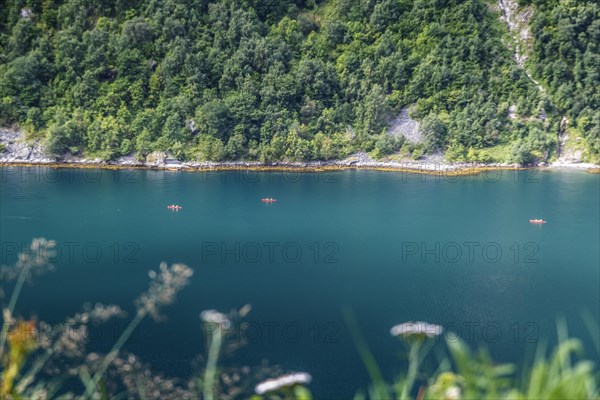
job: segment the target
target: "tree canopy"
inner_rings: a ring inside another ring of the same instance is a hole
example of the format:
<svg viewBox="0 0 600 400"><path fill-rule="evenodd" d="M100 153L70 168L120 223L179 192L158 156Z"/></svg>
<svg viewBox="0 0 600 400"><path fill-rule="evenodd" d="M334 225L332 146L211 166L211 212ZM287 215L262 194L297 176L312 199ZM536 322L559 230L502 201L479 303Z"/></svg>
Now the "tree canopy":
<svg viewBox="0 0 600 400"><path fill-rule="evenodd" d="M397 151L403 146L420 153L443 150L454 160L477 159L478 150L496 146L513 146L509 161L525 162L546 157L556 150L560 119L565 114L585 138L591 154L600 159L600 115L598 111L600 79L600 33L599 6L593 1L530 0L536 11L532 26L534 46L527 66L548 91L542 93L512 58L506 27L501 23L495 3L481 0L270 0L8 0L0 11L0 125L19 124L32 134L45 138L49 152L99 156L106 160L133 153L141 157L155 150L168 151L180 159L197 160L249 159L262 161L336 159L362 149L380 157ZM426 141L416 147L389 135L388 128L394 116L404 107L410 107L412 117L420 121ZM510 106L516 109L516 117L508 115Z"/></svg>

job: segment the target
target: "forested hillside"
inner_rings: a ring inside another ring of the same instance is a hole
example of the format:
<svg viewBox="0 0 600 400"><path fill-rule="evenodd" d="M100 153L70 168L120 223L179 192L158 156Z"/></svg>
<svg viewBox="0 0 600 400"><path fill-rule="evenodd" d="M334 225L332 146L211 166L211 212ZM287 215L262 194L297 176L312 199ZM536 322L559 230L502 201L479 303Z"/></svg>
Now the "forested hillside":
<svg viewBox="0 0 600 400"><path fill-rule="evenodd" d="M572 135L584 138L591 156L596 162L600 161L600 3L592 1L528 0L524 4L533 3L536 12L532 22L532 29L535 40L529 68L549 92L555 105L568 119Z"/></svg>
<svg viewBox="0 0 600 400"><path fill-rule="evenodd" d="M378 158L398 152L414 158L442 150L449 160L528 162L556 157L562 116L566 116L573 134L583 137L591 161L600 159L599 71L600 7L593 1L531 0L522 4L536 10L532 22L533 46L526 67L543 86L541 91L512 58L512 42L496 3L479 0L330 0L326 1L256 0L7 0L0 10L0 126L20 125L32 137L44 138L50 153L67 153L111 159L131 154L141 158L153 151L168 151L178 158L190 160L318 160L341 158L361 149ZM420 121L425 140L417 145L387 133L389 124L401 109L408 107L412 117Z"/></svg>

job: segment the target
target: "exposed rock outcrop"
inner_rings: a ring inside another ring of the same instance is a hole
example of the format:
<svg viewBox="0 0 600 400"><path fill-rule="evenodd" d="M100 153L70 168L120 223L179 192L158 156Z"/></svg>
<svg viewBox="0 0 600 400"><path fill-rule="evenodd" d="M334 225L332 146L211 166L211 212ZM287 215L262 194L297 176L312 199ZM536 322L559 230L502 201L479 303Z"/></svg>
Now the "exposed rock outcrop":
<svg viewBox="0 0 600 400"><path fill-rule="evenodd" d="M528 51L531 45L532 37L530 33L529 26L530 21L533 15L533 9L530 7L519 8L518 2L514 0L498 0L498 5L502 13L501 18L508 26L510 32L514 40L515 48L514 59L520 67L523 67L528 57Z"/></svg>
<svg viewBox="0 0 600 400"><path fill-rule="evenodd" d="M0 129L0 144L3 149L0 153L0 162L33 162L31 163L41 162L41 163L54 161L55 160L45 154L43 144L39 141L26 141L24 132L19 130L5 129Z"/></svg>
<svg viewBox="0 0 600 400"><path fill-rule="evenodd" d="M152 166L164 166L165 162L168 157L167 153L166 152L158 151L154 151L146 156L146 164Z"/></svg>
<svg viewBox="0 0 600 400"><path fill-rule="evenodd" d="M415 120L410 117L408 108L403 108L400 112L398 116L390 123L389 134L396 136L403 136L409 142L415 144L423 142L424 138L420 128L419 122Z"/></svg>
<svg viewBox="0 0 600 400"><path fill-rule="evenodd" d="M525 67L526 62L532 47L533 37L530 31L530 22L534 14L533 6L520 7L517 1L513 0L498 0L498 6L501 12L501 20L505 22L513 39L514 45L514 58L516 62L525 72L531 81L537 86L540 91L543 91L543 87L536 81Z"/></svg>
<svg viewBox="0 0 600 400"><path fill-rule="evenodd" d="M20 11L20 16L23 20L24 19L28 20L32 18L33 14L32 10L29 8L22 8Z"/></svg>

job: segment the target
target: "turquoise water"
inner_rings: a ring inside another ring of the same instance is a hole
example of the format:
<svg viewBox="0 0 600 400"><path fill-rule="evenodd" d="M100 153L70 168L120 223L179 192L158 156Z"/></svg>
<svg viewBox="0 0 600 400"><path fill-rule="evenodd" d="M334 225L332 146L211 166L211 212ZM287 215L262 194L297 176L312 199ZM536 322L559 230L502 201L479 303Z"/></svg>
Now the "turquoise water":
<svg viewBox="0 0 600 400"><path fill-rule="evenodd" d="M195 372L194 359L205 350L199 312L213 308L224 312L249 304L247 345L225 359L227 365L259 365L264 359L287 370L302 370L313 374L312 388L319 398L347 398L369 381L342 316L342 308L352 309L371 349L387 377L393 377L402 369L401 345L387 333L392 325L416 319L441 324L474 347L486 345L497 360L518 362L542 340L554 341L557 316L567 319L570 334L582 339L592 355L596 354L581 315L586 312L600 321L600 214L600 176L579 172L493 172L475 177L451 178L367 171L308 174L284 173L205 173L24 168L2 168L1 172L0 225L3 264L15 261L17 248L40 236L58 241L60 253L55 272L37 277L24 291L17 307L21 314L55 323L78 311L83 303L116 303L133 312L133 300L148 287L148 269L156 269L161 261L186 263L195 270L191 283L179 295L176 303L163 309L167 322L145 321L126 348L165 374L185 377ZM98 329L89 346L103 350L122 329L125 320ZM543 218L549 223L539 226L529 224L529 218ZM167 210L169 203L184 206L178 213ZM262 197L278 198L277 204L261 203Z"/></svg>

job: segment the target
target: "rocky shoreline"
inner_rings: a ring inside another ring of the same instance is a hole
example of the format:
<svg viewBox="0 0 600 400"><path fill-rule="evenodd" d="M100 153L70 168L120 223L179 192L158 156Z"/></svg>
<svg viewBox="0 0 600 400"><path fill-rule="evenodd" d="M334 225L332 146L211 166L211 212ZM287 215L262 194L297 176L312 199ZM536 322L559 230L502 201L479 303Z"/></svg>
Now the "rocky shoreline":
<svg viewBox="0 0 600 400"><path fill-rule="evenodd" d="M37 141L28 142L23 139L21 132L13 130L0 129L0 166L38 166L74 168L129 169L150 169L180 171L208 171L247 170L298 171L312 172L351 169L362 169L388 171L401 171L415 173L464 175L478 173L484 170L507 169L520 169L525 167L514 164L489 164L462 162L451 163L443 161L443 157L435 156L422 160L408 160L399 162L391 161L380 161L372 160L366 153L358 153L342 160L315 161L305 162L276 162L267 164L255 161L193 162L184 162L174 159L166 152L155 152L148 155L145 160L141 161L131 156L123 157L110 161L103 161L99 159L88 159L67 155L57 158L52 158L46 155L42 144ZM596 172L600 172L600 166L586 163L557 163L539 166L545 168L572 168Z"/></svg>

